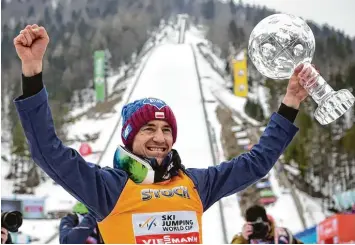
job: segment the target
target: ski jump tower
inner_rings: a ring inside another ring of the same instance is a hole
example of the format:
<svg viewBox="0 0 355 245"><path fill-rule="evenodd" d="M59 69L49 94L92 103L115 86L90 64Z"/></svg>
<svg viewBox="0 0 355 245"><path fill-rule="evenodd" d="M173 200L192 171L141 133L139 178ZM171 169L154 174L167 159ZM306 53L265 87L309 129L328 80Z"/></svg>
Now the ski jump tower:
<svg viewBox="0 0 355 245"><path fill-rule="evenodd" d="M178 15L178 20L179 32L179 36L178 43L180 44L184 43L185 39L186 25L188 16L185 14L182 14Z"/></svg>

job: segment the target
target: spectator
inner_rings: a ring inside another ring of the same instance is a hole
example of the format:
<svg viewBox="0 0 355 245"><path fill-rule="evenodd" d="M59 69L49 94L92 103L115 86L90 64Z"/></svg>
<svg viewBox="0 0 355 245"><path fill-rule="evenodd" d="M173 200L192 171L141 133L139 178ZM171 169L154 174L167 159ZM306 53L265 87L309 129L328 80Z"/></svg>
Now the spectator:
<svg viewBox="0 0 355 245"><path fill-rule="evenodd" d="M234 244L303 244L298 240L297 240L287 228L277 227L276 228L274 219L269 215L267 215L265 208L257 205L247 208L245 217L247 222L242 229L242 233L236 235L233 239L231 243Z"/></svg>

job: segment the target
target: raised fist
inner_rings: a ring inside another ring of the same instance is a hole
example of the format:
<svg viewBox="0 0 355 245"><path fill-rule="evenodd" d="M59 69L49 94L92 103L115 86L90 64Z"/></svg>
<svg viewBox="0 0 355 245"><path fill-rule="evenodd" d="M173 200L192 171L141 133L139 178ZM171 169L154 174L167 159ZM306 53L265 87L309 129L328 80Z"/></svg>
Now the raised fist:
<svg viewBox="0 0 355 245"><path fill-rule="evenodd" d="M25 29L21 30L19 35L14 39L14 44L18 55L22 62L23 72L26 77L26 75L30 76L42 71L42 62L47 46L49 42L49 38L47 33L44 27L40 27L35 24L33 25L27 25Z"/></svg>

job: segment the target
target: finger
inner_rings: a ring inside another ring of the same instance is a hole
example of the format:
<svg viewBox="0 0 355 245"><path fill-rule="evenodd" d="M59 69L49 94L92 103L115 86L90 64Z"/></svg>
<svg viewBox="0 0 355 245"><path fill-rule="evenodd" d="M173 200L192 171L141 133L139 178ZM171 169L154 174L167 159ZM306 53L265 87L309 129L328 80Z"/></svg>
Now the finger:
<svg viewBox="0 0 355 245"><path fill-rule="evenodd" d="M27 41L27 46L31 46L31 45L33 41L33 39L32 39L30 34L28 30L26 29L22 31L22 33L26 39Z"/></svg>
<svg viewBox="0 0 355 245"><path fill-rule="evenodd" d="M296 76L301 72L304 67L304 64L301 64L297 66L294 71L294 75L296 75Z"/></svg>
<svg viewBox="0 0 355 245"><path fill-rule="evenodd" d="M312 69L310 68L308 68L306 73L304 77L304 79L308 80L307 81L311 79L312 73Z"/></svg>
<svg viewBox="0 0 355 245"><path fill-rule="evenodd" d="M28 29L28 31L32 39L32 41L33 43L35 39L36 41L36 35L34 31L32 30L34 29Z"/></svg>
<svg viewBox="0 0 355 245"><path fill-rule="evenodd" d="M27 46L27 40L23 34L22 34L21 38L22 42L23 45L26 46Z"/></svg>
<svg viewBox="0 0 355 245"><path fill-rule="evenodd" d="M298 82L302 87L305 87L306 83L305 80L301 79L299 79Z"/></svg>
<svg viewBox="0 0 355 245"><path fill-rule="evenodd" d="M33 33L35 34L36 38L40 37L41 33L40 32L40 27L35 27L37 28L32 28Z"/></svg>
<svg viewBox="0 0 355 245"><path fill-rule="evenodd" d="M308 75L308 79L312 79L318 76L319 72L317 72L316 68L312 66L313 67L309 67L310 73Z"/></svg>
<svg viewBox="0 0 355 245"><path fill-rule="evenodd" d="M312 69L308 66L303 69L302 70L299 74L300 77L305 78L310 74L311 70Z"/></svg>
<svg viewBox="0 0 355 245"><path fill-rule="evenodd" d="M21 36L20 37L22 44L22 45L27 46L27 39L25 38L23 30L21 30L20 33Z"/></svg>
<svg viewBox="0 0 355 245"><path fill-rule="evenodd" d="M35 39L35 37L36 37L34 33L31 25L27 25L29 26L25 26L27 27L25 28L28 32L30 34L32 41L32 43Z"/></svg>
<svg viewBox="0 0 355 245"><path fill-rule="evenodd" d="M32 27L30 28L34 29L40 27L36 24L34 24L30 26Z"/></svg>
<svg viewBox="0 0 355 245"><path fill-rule="evenodd" d="M24 35L23 36L26 40L26 46L30 46L31 42L32 44L31 40L31 38L30 40L27 36L26 38L26 32L28 36L28 34L26 30L22 30L21 29L20 34Z"/></svg>
<svg viewBox="0 0 355 245"><path fill-rule="evenodd" d="M24 38L23 34L19 34L14 40L14 45L18 45L19 44L23 46L27 45L26 44L26 39Z"/></svg>
<svg viewBox="0 0 355 245"><path fill-rule="evenodd" d="M319 75L318 71L317 73L315 69L316 68L310 67L309 68L308 66L307 71L303 77L301 78L304 79L309 86L314 82L315 82Z"/></svg>
<svg viewBox="0 0 355 245"><path fill-rule="evenodd" d="M308 67L307 67L306 71L299 75L301 81L302 79L303 81L305 86L308 86L309 82L312 78L312 68ZM318 73L313 72L316 74Z"/></svg>
<svg viewBox="0 0 355 245"><path fill-rule="evenodd" d="M45 31L44 27L38 27L34 29L34 33L38 36L37 37L41 38L45 38L47 36L46 29Z"/></svg>
<svg viewBox="0 0 355 245"><path fill-rule="evenodd" d="M15 45L20 44L20 35L16 36L13 40L13 44Z"/></svg>
<svg viewBox="0 0 355 245"><path fill-rule="evenodd" d="M316 85L317 77L313 77L309 79L303 83L303 86L307 88L311 88L315 86Z"/></svg>
<svg viewBox="0 0 355 245"><path fill-rule="evenodd" d="M35 29L34 28L34 32L36 36L36 37L44 40L48 43L49 43L49 37L47 33L47 32L44 27L39 27Z"/></svg>

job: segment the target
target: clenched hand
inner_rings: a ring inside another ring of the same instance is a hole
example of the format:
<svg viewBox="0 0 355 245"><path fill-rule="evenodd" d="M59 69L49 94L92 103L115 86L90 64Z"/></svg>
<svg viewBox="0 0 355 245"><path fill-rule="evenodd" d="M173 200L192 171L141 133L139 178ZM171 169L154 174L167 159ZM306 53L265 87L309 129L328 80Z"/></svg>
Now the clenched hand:
<svg viewBox="0 0 355 245"><path fill-rule="evenodd" d="M49 37L44 27L40 27L35 24L33 25L28 25L22 30L18 36L14 38L14 44L17 53L22 62L22 70L24 75L30 77L28 76L33 76L41 72L42 70L43 57L49 42Z"/></svg>

